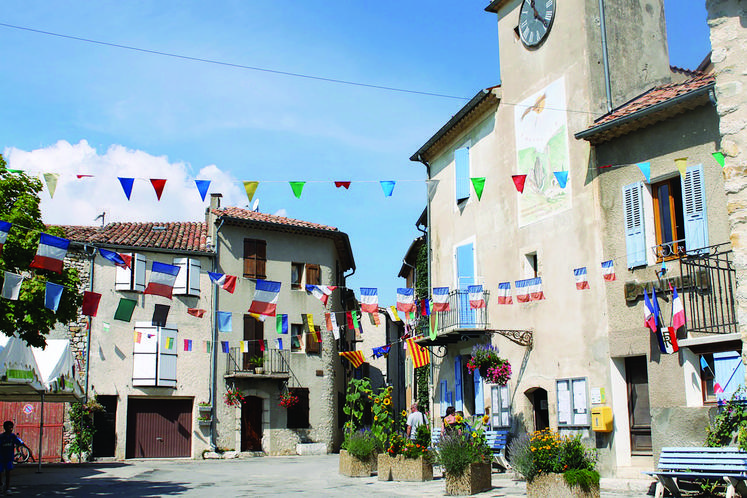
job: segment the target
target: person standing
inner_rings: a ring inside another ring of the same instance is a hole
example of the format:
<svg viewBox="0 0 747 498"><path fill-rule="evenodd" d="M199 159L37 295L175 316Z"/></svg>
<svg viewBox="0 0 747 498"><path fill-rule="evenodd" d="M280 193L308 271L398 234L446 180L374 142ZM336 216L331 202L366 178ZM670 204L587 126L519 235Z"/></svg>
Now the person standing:
<svg viewBox="0 0 747 498"><path fill-rule="evenodd" d="M10 494L9 488L10 484L10 476L13 465L14 456L16 447L24 444L22 440L13 433L14 423L11 421L5 421L3 425L4 432L0 436L0 472L4 471L5 477L3 492L6 494Z"/></svg>
<svg viewBox="0 0 747 498"><path fill-rule="evenodd" d="M424 414L419 411L419 407L417 402L413 402L410 408L411 412L408 416L406 423L407 427L406 432L407 437L411 440L415 440L417 433L417 428L422 425L428 425Z"/></svg>

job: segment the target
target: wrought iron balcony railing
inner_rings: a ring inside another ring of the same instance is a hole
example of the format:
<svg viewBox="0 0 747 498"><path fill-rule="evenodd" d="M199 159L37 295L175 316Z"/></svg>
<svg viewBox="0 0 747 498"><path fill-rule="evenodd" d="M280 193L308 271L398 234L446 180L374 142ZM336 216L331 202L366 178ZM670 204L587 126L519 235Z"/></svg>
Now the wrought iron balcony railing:
<svg viewBox="0 0 747 498"><path fill-rule="evenodd" d="M455 290L450 292L449 297L449 311L439 313L438 331L441 332L464 329L485 329L489 328L488 305L490 291L483 291L483 298L486 304L485 307L473 309L470 304L469 293L465 290Z"/></svg>
<svg viewBox="0 0 747 498"><path fill-rule="evenodd" d="M290 365L289 360L290 351L274 349L268 349L261 353L261 365L254 353L242 353L239 347L230 348L227 356L226 375L232 375L238 372L253 373L258 366L263 369L263 375L273 375L277 374L290 375Z"/></svg>

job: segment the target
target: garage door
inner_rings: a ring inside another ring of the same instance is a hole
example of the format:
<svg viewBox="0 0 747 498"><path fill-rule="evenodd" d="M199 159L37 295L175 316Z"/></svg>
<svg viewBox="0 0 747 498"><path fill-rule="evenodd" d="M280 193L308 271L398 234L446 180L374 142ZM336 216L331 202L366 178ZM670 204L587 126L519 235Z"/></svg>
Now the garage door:
<svg viewBox="0 0 747 498"><path fill-rule="evenodd" d="M191 457L192 399L164 399L128 398L128 404L126 458L158 458Z"/></svg>

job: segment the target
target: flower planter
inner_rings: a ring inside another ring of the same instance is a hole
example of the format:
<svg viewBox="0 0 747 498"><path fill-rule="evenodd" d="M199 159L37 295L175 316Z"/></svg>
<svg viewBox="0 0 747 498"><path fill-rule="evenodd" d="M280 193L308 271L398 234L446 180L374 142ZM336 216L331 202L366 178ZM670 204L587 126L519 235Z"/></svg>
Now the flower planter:
<svg viewBox="0 0 747 498"><path fill-rule="evenodd" d="M373 471L373 459L366 461L362 461L352 456L345 450L340 450L339 469L339 474L350 477L370 477Z"/></svg>
<svg viewBox="0 0 747 498"><path fill-rule="evenodd" d="M577 486L569 487L562 474L552 473L540 475L534 478L531 483L527 483L526 488L528 498L545 498L549 497L558 498L600 498L600 490L598 485L592 487L588 492Z"/></svg>
<svg viewBox="0 0 747 498"><path fill-rule="evenodd" d="M380 453L377 457L377 476L379 481L392 481L392 466L396 464L396 457L391 456L386 453Z"/></svg>
<svg viewBox="0 0 747 498"><path fill-rule="evenodd" d="M407 458L401 454L393 457L386 454L380 454L378 458L378 479L381 481L396 481L419 482L433 480L433 466L424 457L412 458Z"/></svg>
<svg viewBox="0 0 747 498"><path fill-rule="evenodd" d="M456 476L449 473L445 473L446 489L446 495L470 495L492 489L491 471L491 467L490 463L471 463L461 476ZM554 495L549 494L542 498L547 498L551 496L555 498Z"/></svg>

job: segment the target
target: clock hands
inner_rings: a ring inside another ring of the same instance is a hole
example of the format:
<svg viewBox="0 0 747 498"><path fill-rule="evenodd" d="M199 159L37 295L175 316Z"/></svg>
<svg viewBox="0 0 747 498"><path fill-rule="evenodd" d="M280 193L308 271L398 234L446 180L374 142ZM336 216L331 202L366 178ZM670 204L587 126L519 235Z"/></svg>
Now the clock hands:
<svg viewBox="0 0 747 498"><path fill-rule="evenodd" d="M539 20L544 26L546 28L548 28L548 24L544 17L540 16L540 15L535 6L535 0L531 0L530 5L534 13L535 19Z"/></svg>

